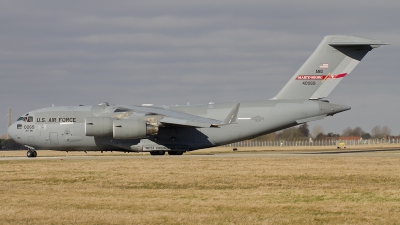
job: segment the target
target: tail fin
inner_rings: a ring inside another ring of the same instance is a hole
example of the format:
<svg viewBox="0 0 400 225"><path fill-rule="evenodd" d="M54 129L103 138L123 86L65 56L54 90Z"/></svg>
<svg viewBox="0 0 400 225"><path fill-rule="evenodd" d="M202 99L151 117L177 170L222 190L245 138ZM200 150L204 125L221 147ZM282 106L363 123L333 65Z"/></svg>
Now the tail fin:
<svg viewBox="0 0 400 225"><path fill-rule="evenodd" d="M273 99L319 99L327 97L330 93L343 78L352 71L367 53L372 49L387 44L380 41L358 37L337 35L330 35L325 37L313 53L283 88Z"/></svg>

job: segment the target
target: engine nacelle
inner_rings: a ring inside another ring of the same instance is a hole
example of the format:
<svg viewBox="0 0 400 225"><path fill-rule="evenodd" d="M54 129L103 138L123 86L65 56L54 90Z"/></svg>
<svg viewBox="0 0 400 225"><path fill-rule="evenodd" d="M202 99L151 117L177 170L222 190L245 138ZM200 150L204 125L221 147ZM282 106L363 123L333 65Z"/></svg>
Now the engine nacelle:
<svg viewBox="0 0 400 225"><path fill-rule="evenodd" d="M85 132L86 136L111 136L113 132L113 120L115 119L108 117L87 117L89 118L85 118Z"/></svg>
<svg viewBox="0 0 400 225"><path fill-rule="evenodd" d="M158 132L158 127L147 124L146 121L135 119L125 119L121 120L114 120L113 123L113 138L116 139L131 139L144 138L148 135L153 134Z"/></svg>

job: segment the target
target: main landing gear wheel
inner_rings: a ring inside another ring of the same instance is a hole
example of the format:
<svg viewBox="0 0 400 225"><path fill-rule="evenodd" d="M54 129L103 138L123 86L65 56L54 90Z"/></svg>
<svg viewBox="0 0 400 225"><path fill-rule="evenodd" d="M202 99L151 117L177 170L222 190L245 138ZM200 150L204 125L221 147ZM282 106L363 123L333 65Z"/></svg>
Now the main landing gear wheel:
<svg viewBox="0 0 400 225"><path fill-rule="evenodd" d="M171 155L182 155L183 153L183 151L169 151L168 154Z"/></svg>
<svg viewBox="0 0 400 225"><path fill-rule="evenodd" d="M27 157L29 158L33 158L37 156L37 152L35 150L31 151L33 150L28 150L27 153Z"/></svg>
<svg viewBox="0 0 400 225"><path fill-rule="evenodd" d="M153 155L164 155L165 153L165 151L151 151L150 154Z"/></svg>

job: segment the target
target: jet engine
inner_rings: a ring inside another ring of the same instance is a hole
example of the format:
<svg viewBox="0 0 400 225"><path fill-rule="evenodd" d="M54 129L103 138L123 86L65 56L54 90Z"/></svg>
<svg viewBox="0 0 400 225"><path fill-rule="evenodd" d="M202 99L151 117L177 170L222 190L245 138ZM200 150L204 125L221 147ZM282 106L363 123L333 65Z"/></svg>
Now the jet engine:
<svg viewBox="0 0 400 225"><path fill-rule="evenodd" d="M113 123L113 138L116 139L131 139L144 138L148 135L157 133L158 131L158 126L154 126L146 123L146 121L138 119L124 119L122 120L114 120Z"/></svg>
<svg viewBox="0 0 400 225"><path fill-rule="evenodd" d="M85 132L86 136L112 136L116 139L129 139L144 138L148 135L158 133L158 128L157 124L151 125L151 118L122 119L118 119L110 117L89 117L85 119Z"/></svg>
<svg viewBox="0 0 400 225"><path fill-rule="evenodd" d="M113 129L112 130L113 122L113 118L107 117L89 117L85 119L85 132L86 136L108 136L112 135Z"/></svg>

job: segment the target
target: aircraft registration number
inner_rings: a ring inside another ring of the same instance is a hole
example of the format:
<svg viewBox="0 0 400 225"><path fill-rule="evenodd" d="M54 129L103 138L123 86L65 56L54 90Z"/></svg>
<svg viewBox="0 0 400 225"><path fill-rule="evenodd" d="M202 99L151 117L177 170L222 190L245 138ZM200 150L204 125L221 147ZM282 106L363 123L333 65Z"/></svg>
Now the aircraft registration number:
<svg viewBox="0 0 400 225"><path fill-rule="evenodd" d="M314 81L303 81L302 84L305 85L314 85L317 83Z"/></svg>
<svg viewBox="0 0 400 225"><path fill-rule="evenodd" d="M24 129L29 130L30 130L34 129L34 125L24 125Z"/></svg>

